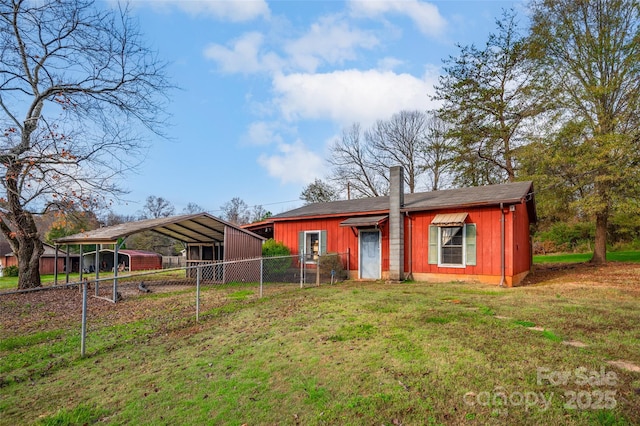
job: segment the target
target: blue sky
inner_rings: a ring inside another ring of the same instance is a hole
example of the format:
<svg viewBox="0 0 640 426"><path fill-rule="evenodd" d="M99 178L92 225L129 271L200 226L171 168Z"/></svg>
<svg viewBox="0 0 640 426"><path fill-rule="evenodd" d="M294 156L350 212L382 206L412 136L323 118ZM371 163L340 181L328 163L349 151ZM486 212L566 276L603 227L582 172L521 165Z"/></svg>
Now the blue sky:
<svg viewBox="0 0 640 426"><path fill-rule="evenodd" d="M328 174L328 148L345 127L357 122L366 128L379 119L387 119L400 110L424 110L437 106L429 99L442 68L442 59L459 52L456 44L484 44L503 8L515 7L523 21L525 5L523 1L323 1L140 0L132 2L132 10L148 42L161 59L170 63L168 73L173 83L180 88L171 94L171 125L165 130L170 140L153 137L148 154L137 173L126 176L127 203L113 206L115 213L134 214L141 210L147 195L164 197L174 205L178 214L190 201L219 216L220 206L235 197L241 197L249 206L260 205L274 214L300 206L299 195L307 184Z"/></svg>

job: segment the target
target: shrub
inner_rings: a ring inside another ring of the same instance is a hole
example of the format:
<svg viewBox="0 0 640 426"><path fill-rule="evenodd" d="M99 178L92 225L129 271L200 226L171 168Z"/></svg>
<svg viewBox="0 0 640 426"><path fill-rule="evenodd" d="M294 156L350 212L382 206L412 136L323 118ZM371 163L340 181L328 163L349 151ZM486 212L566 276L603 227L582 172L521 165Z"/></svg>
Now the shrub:
<svg viewBox="0 0 640 426"><path fill-rule="evenodd" d="M262 252L263 257L268 257L290 256L290 250L281 242L277 242L273 239L269 239L263 243ZM285 258L265 259L264 266L268 272L278 274L286 272L292 263L292 258L286 257Z"/></svg>
<svg viewBox="0 0 640 426"><path fill-rule="evenodd" d="M4 276L15 277L17 277L19 273L19 270L17 266L13 265L11 266L5 267L3 271Z"/></svg>
<svg viewBox="0 0 640 426"><path fill-rule="evenodd" d="M320 262L320 273L324 276L331 276L331 272L334 271L334 279L338 281L343 280L348 278L348 275L343 266L342 261L340 257L337 253L328 253L321 256L319 260Z"/></svg>
<svg viewBox="0 0 640 426"><path fill-rule="evenodd" d="M291 254L289 248L285 246L283 242L277 242L271 238L264 242L262 248L262 254L264 257L283 256L288 256Z"/></svg>
<svg viewBox="0 0 640 426"><path fill-rule="evenodd" d="M547 231L538 232L535 238L534 250L540 253L566 252L589 251L591 248L591 244L595 237L595 226L593 223L581 222L570 224L561 222L553 224Z"/></svg>

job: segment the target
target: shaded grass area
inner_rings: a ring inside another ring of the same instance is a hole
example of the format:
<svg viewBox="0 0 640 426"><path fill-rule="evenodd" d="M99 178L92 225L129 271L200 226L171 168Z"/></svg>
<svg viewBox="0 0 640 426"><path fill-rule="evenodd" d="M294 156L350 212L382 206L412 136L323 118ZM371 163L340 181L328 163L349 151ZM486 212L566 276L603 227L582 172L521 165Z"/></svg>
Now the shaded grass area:
<svg viewBox="0 0 640 426"><path fill-rule="evenodd" d="M128 279L129 272L119 272L121 282L126 282L134 280L140 280L140 277L150 277L156 280L167 280L184 279L185 274L184 270L177 270L174 269L170 270L136 271L132 273L134 276ZM18 281L18 276L4 276L0 278L0 291L8 291L17 289ZM53 286L55 282L55 276L52 274L42 274L41 281L43 287ZM100 281L105 281L104 284L108 284L107 280L113 279L113 272L100 272L99 277ZM77 283L80 279L80 274L76 272L70 273L68 279L70 283ZM64 285L67 281L67 275L61 272L58 275L57 285ZM95 273L86 273L82 276L92 282L95 278Z"/></svg>
<svg viewBox="0 0 640 426"><path fill-rule="evenodd" d="M215 306L205 303L216 296L214 290L204 291L200 323L196 325L191 314L192 294L178 293L160 298L127 299L116 307L145 313L122 323L108 309L90 319L87 358L79 358L79 324L49 329L44 323L40 331L27 334L0 327L0 424L90 424L96 421L106 424L408 424L558 424L583 425L640 423L640 374L611 368L605 361L623 359L640 366L640 337L636 331L640 304L636 292L599 287L585 289L557 284L543 284L509 290L477 284L378 284L346 283L280 294L262 299L248 298L248 291L239 290L228 293L228 303ZM573 391L596 398L599 391L614 391L615 407L574 409L566 407ZM605 386L577 383L576 369L613 372L618 379L615 385ZM572 372L566 384L539 380L539 368L554 372ZM560 341L571 338L587 342L587 348L569 347ZM536 395L535 403L526 405L518 396ZM543 332L526 328L540 326Z"/></svg>
<svg viewBox="0 0 640 426"><path fill-rule="evenodd" d="M592 258L592 253L569 253L565 254L534 255L533 258L534 263L576 263L587 262ZM621 251L619 252L607 252L607 260L613 262L631 262L640 263L640 251Z"/></svg>

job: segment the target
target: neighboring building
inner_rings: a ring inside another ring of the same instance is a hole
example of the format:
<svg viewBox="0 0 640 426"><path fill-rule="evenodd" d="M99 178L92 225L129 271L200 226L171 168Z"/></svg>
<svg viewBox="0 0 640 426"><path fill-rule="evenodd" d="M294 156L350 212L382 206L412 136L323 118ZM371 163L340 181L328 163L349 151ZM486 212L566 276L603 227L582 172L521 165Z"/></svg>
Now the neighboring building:
<svg viewBox="0 0 640 426"><path fill-rule="evenodd" d="M118 251L118 263L120 270L135 271L163 269L162 255L149 251L139 250L122 249ZM96 262L96 251L83 254L83 271L94 272L96 263L100 270L101 271L113 271L114 265L114 249L101 249L98 253L98 258Z"/></svg>
<svg viewBox="0 0 640 426"><path fill-rule="evenodd" d="M39 272L41 275L48 274L55 274L56 252L56 248L49 244L43 242L44 249L44 253L41 255L39 265ZM2 267L17 266L17 258L13 252L5 254ZM57 259L58 267L57 271L64 271L67 255L65 251L58 249ZM74 253L69 253L69 259L71 266L70 272L78 272L79 264L79 255Z"/></svg>
<svg viewBox="0 0 640 426"><path fill-rule="evenodd" d="M404 194L402 167L393 167L391 171L391 196L311 204L272 217L274 239L284 243L295 254L305 253L307 263L313 265L318 254L335 252L348 254L349 274L356 279L372 279L438 281L469 280L511 286L519 284L531 269L532 259L530 224L537 222L533 186L532 182L522 182L420 193Z"/></svg>

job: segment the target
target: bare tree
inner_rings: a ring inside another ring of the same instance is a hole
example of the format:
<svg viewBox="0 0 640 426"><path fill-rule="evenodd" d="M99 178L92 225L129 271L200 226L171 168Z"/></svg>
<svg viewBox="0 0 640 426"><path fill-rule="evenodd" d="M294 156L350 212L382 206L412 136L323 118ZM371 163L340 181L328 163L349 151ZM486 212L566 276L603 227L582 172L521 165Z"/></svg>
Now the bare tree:
<svg viewBox="0 0 640 426"><path fill-rule="evenodd" d="M167 200L162 197L148 196L141 215L141 218L145 219L167 217L171 216L175 214L175 209L173 205Z"/></svg>
<svg viewBox="0 0 640 426"><path fill-rule="evenodd" d="M196 203L192 202L189 202L185 208L183 208L183 214L195 214L199 213L204 212L207 210Z"/></svg>
<svg viewBox="0 0 640 426"><path fill-rule="evenodd" d="M314 181L304 188L300 196L301 200L305 201L306 204L335 201L339 199L339 192L329 183L325 182L320 179L315 179Z"/></svg>
<svg viewBox="0 0 640 426"><path fill-rule="evenodd" d="M365 137L371 151L375 153L372 167L376 174L387 178L388 171L391 166L400 165L404 167L404 177L407 188L410 193L416 192L420 177L425 170L423 155L426 151L427 136L426 115L419 111L402 111L392 116L390 120L378 120L371 130L365 132Z"/></svg>
<svg viewBox="0 0 640 426"><path fill-rule="evenodd" d="M245 201L238 197L234 197L233 199L226 203L221 207L222 213L222 218L227 221L232 223L238 225L246 224L251 222L251 214L248 206Z"/></svg>
<svg viewBox="0 0 640 426"><path fill-rule="evenodd" d="M162 128L164 97L170 87L165 77L164 66L145 45L126 8L106 8L89 0L32 1L24 0L7 0L0 3L0 123L0 170L7 208L0 216L0 228L17 255L19 271L19 289L41 286L38 268L43 246L31 213L45 210L55 204L98 202L110 203L109 197L117 197L120 193L116 180L139 161L144 142L140 135L145 128L155 132Z"/></svg>
<svg viewBox="0 0 640 426"><path fill-rule="evenodd" d="M261 205L254 205L250 212L249 220L249 224L250 223L256 222L268 219L272 216L272 212L271 212L267 210Z"/></svg>
<svg viewBox="0 0 640 426"><path fill-rule="evenodd" d="M442 129L443 123L432 113L402 110L387 120L379 120L363 134L358 123L344 130L341 139L335 142L331 149L332 155L328 161L332 167L332 174L329 179L342 188L348 185L353 198L382 196L388 194L389 184L389 167L400 165L404 168L405 181L408 191L412 193L427 185L428 180L432 189L438 189L443 176L447 170L451 152Z"/></svg>
<svg viewBox="0 0 640 426"><path fill-rule="evenodd" d="M359 124L355 123L351 127L344 129L340 140L335 141L331 148L331 155L328 161L334 170L330 180L341 188L348 189L353 198L374 197L386 194L388 187L388 178L377 173L373 166L375 162L375 155L363 141L361 128Z"/></svg>
<svg viewBox="0 0 640 426"><path fill-rule="evenodd" d="M436 111L430 111L426 113L426 141L422 155L423 166L430 184L429 186L430 190L435 191L443 188L447 186L453 153L451 143L447 136L448 126L439 116Z"/></svg>

